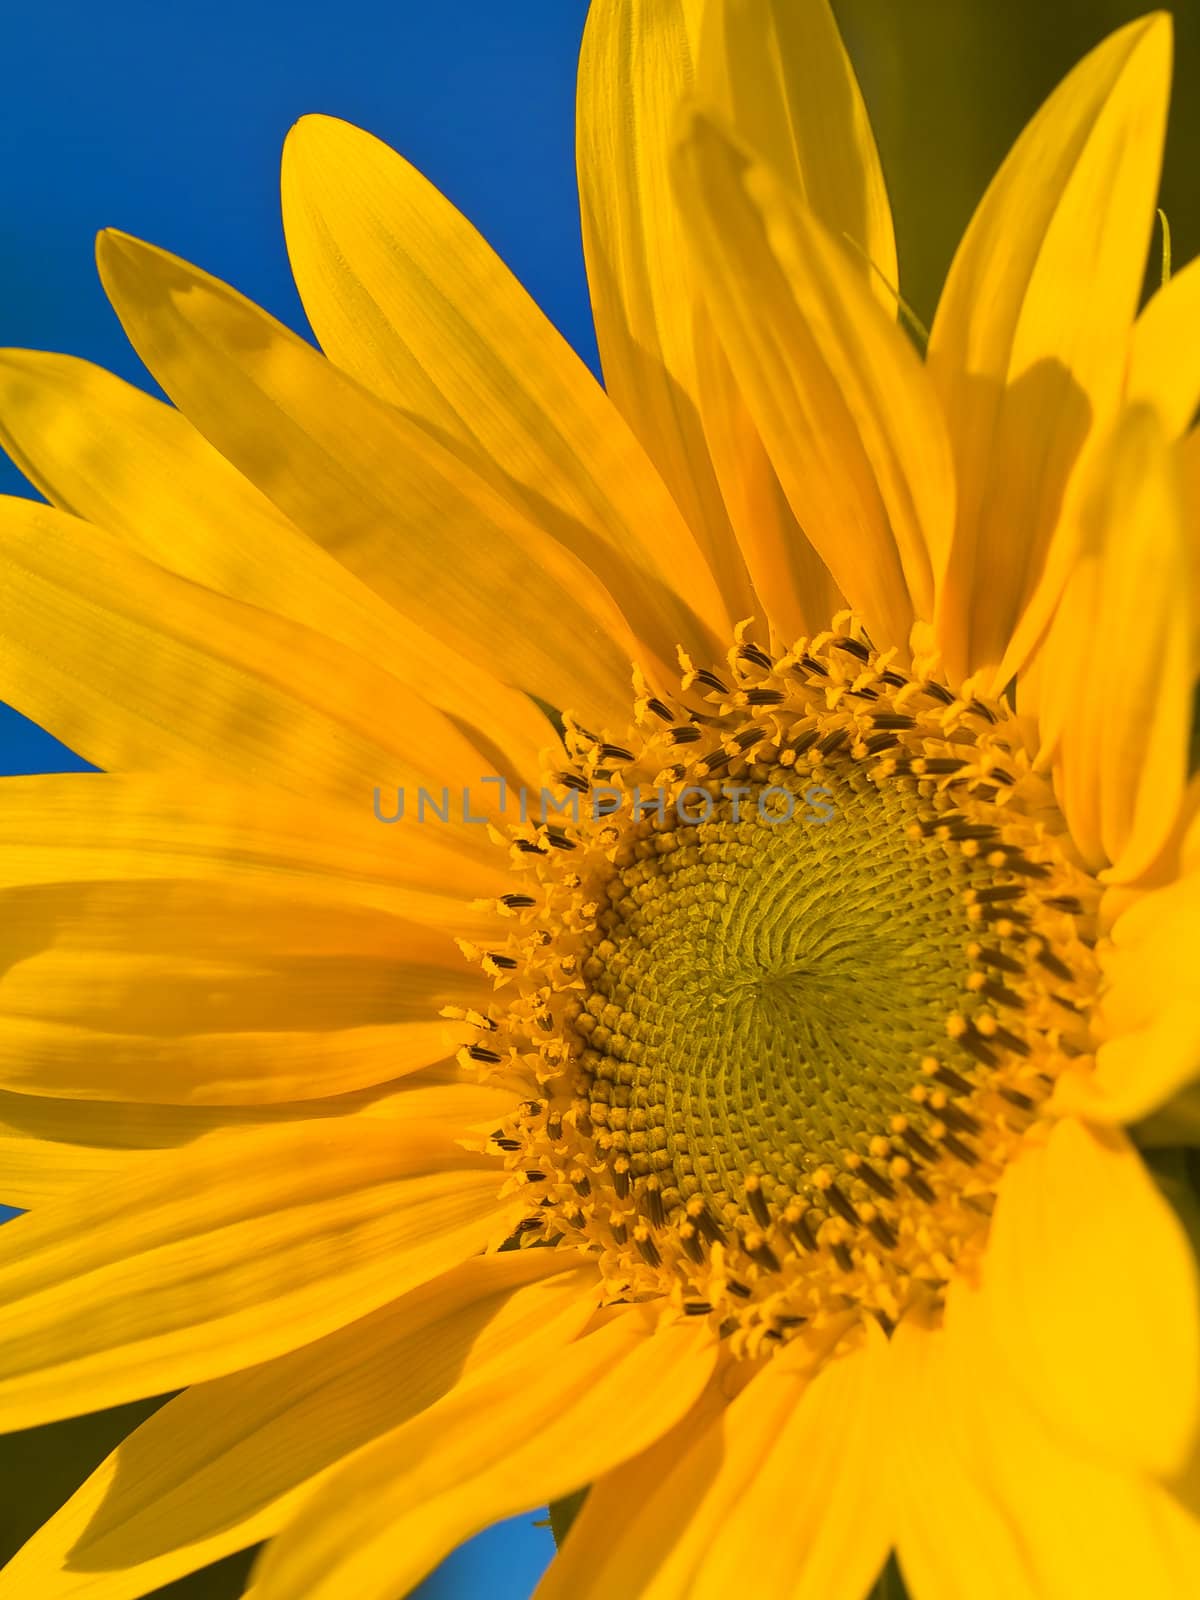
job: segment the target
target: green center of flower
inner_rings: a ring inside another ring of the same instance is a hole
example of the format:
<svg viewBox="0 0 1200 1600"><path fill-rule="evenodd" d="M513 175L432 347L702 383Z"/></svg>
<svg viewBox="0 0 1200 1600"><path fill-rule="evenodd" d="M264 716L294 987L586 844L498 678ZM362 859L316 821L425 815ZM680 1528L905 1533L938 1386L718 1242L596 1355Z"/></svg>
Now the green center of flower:
<svg viewBox="0 0 1200 1600"><path fill-rule="evenodd" d="M494 1138L518 1181L531 1186L525 1239L592 1248L615 1298L671 1297L753 1356L852 1312L891 1323L978 1255L1001 1173L1047 1099L1064 1061L1091 1048L1086 1021L1096 978L1089 940L1095 885L1074 865L1045 780L1033 771L1005 706L956 695L933 675L901 672L850 634L825 633L777 659L740 640L725 675L687 670L677 703L642 693L621 744L569 729L570 768L553 775L555 822L516 829L511 853L522 883L499 903L514 932L478 957L497 982L496 1004L465 1053L487 1072L524 1074L530 1097Z"/></svg>

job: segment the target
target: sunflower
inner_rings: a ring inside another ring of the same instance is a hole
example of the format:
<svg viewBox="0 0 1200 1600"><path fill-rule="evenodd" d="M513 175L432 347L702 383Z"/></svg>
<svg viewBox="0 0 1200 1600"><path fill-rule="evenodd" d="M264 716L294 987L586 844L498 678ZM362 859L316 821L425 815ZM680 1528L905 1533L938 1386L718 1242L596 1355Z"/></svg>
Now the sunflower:
<svg viewBox="0 0 1200 1600"><path fill-rule="evenodd" d="M461 1540L499 1518L587 1492L537 1600L717 1600L747 1583L770 1600L862 1600L893 1550L913 1600L1198 1593L1198 1280L1187 1232L1139 1152L1153 1136L1185 1143L1200 1041L1189 984L1200 921L1200 827L1187 766L1196 663L1200 265L1182 269L1138 312L1164 138L1172 36L1161 13L1114 33L1073 71L1025 130L978 207L949 273L925 351L901 328L891 212L861 93L824 0L593 0L579 69L578 148L585 249L607 388L601 389L471 226L402 158L343 122L307 117L285 145L282 203L292 266L322 354L198 268L119 233L99 238L103 285L170 406L67 356L4 354L0 422L7 449L51 504L4 500L0 692L104 771L4 781L0 1193L31 1210L0 1232L0 1415L15 1430L178 1390L123 1441L0 1574L0 1600L127 1600L259 1542L253 1600L397 1600Z"/></svg>

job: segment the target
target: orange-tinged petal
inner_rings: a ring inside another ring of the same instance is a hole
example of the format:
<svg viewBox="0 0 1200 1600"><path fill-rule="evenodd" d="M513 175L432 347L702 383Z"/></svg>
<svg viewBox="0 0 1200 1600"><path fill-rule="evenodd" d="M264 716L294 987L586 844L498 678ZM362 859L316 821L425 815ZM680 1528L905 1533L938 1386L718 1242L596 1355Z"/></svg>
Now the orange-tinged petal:
<svg viewBox="0 0 1200 1600"><path fill-rule="evenodd" d="M694 263L708 296L718 332L796 517L849 601L860 612L877 645L906 647L913 620L929 618L952 527L954 494L949 451L933 397L915 352L876 301L859 266L811 213L768 170L737 146L729 132L705 112L695 112L685 126L674 165L677 191L691 237Z"/></svg>
<svg viewBox="0 0 1200 1600"><path fill-rule="evenodd" d="M421 174L380 141L336 118L309 116L293 127L285 146L282 181L284 223L293 270L313 328L331 359L404 412L429 421L487 462L494 482L508 485L533 517L551 529L556 519L575 527L577 544L641 636L669 661L677 644L700 645L693 612L718 636L726 631L729 616L699 546L625 421L585 366L475 229Z"/></svg>
<svg viewBox="0 0 1200 1600"><path fill-rule="evenodd" d="M1177 822L1187 782L1188 747L1192 718L1192 637L1195 626L1187 580L1187 539L1178 484L1160 420L1147 406L1125 411L1109 446L1097 455L1079 508L1073 566L1044 645L1038 706L1043 759L1053 754L1056 793L1075 843L1094 869L1111 863L1108 879L1128 883L1153 863Z"/></svg>
<svg viewBox="0 0 1200 1600"><path fill-rule="evenodd" d="M278 1532L304 1499L310 1485L365 1443L399 1426L456 1388L485 1381L492 1368L531 1340L541 1349L550 1326L565 1340L578 1330L594 1306L595 1273L570 1252L529 1250L473 1259L360 1320L276 1360L196 1386L170 1401L122 1443L0 1573L0 1600L36 1593L44 1600L129 1600Z"/></svg>
<svg viewBox="0 0 1200 1600"><path fill-rule="evenodd" d="M1037 588L1071 474L1091 430L1106 427L1119 400L1153 219L1165 125L1171 54L1171 20L1162 12L1118 30L1073 70L1021 135L974 216L952 265L932 329L927 363L951 430L959 487L958 519L947 582L939 607L939 634L952 673L995 668L1001 688L1036 641L1040 621L1018 651L1014 633Z"/></svg>
<svg viewBox="0 0 1200 1600"><path fill-rule="evenodd" d="M569 545L582 547L575 528L559 519L541 527L496 489L462 452L375 397L280 324L222 283L172 256L123 235L106 233L98 241L98 259L105 288L139 354L189 420L293 521L369 584L400 613L466 659L551 704L601 726L628 705L629 664L638 646L612 599Z"/></svg>
<svg viewBox="0 0 1200 1600"><path fill-rule="evenodd" d="M984 1266L984 1302L997 1347L1003 1351L1015 1381L1071 1451L1088 1452L1122 1470L1170 1475L1181 1467L1193 1447L1200 1404L1200 1318L1195 1265L1183 1229L1123 1133L1098 1131L1070 1117L1057 1124L1044 1144L1025 1148L1002 1179Z"/></svg>
<svg viewBox="0 0 1200 1600"><path fill-rule="evenodd" d="M184 1150L163 1152L110 1181L13 1220L0 1234L0 1293L6 1308L0 1336L0 1414L7 1429L17 1429L222 1375L295 1349L374 1309L509 1234L519 1202L498 1200L500 1173L493 1160L460 1149L443 1129L382 1119L339 1119L269 1130L215 1134Z"/></svg>
<svg viewBox="0 0 1200 1600"><path fill-rule="evenodd" d="M450 1396L408 1424L368 1446L333 1474L262 1557L254 1573L260 1600L328 1600L352 1593L361 1600L388 1600L405 1591L464 1538L496 1520L571 1493L616 1463L637 1453L674 1425L704 1389L716 1361L717 1348L709 1332L685 1325L668 1326L651 1335L638 1311L630 1307L574 1342L546 1350L519 1349L496 1378Z"/></svg>
<svg viewBox="0 0 1200 1600"><path fill-rule="evenodd" d="M292 619L348 645L472 729L479 725L522 774L533 778L540 771L537 755L547 741L546 721L528 699L464 660L399 614L314 540L307 537L203 438L181 414L100 368L72 357L29 351L0 351L0 443L51 503L119 536L133 551L207 587Z"/></svg>
<svg viewBox="0 0 1200 1600"><path fill-rule="evenodd" d="M811 1382L773 1361L713 1417L711 1404L681 1426L678 1437L598 1484L537 1594L537 1600L598 1600L611 1595L637 1595L643 1600L716 1600L736 1592L752 1571L757 1592L797 1600L861 1600L885 1559L891 1536L890 1502L876 1471L880 1436L888 1433L887 1351L882 1337L865 1349L831 1362Z"/></svg>

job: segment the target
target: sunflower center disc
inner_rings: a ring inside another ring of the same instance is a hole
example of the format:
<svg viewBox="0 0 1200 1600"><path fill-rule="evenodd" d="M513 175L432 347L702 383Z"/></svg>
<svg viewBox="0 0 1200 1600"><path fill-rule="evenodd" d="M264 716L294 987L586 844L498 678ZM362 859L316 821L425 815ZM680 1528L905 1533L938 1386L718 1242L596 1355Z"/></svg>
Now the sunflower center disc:
<svg viewBox="0 0 1200 1600"><path fill-rule="evenodd" d="M499 903L515 931L477 959L497 982L497 1002L464 1053L487 1073L523 1073L531 1094L493 1141L531 1197L522 1240L594 1250L613 1298L670 1297L690 1314L708 1316L738 1354L756 1355L862 1313L890 1326L915 1299L936 1300L947 1280L979 1254L1001 1173L1044 1105L1063 1059L1088 1051L1095 883L1074 863L1046 781L1033 771L1005 706L956 695L932 674L902 672L851 634L827 632L776 659L740 638L724 675L688 668L674 704L643 692L620 745L568 726L569 770L551 775L552 820L514 829L512 858L522 882Z"/></svg>

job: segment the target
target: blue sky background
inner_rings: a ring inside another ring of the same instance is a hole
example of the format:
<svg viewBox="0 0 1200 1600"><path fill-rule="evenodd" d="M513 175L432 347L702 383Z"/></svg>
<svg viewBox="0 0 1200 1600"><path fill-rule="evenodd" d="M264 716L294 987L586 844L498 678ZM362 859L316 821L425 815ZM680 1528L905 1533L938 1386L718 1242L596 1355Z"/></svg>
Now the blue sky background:
<svg viewBox="0 0 1200 1600"><path fill-rule="evenodd" d="M109 4L51 2L5 9L5 91L0 108L0 344L70 351L150 387L104 297L92 266L95 231L112 224L178 252L227 280L296 329L308 332L287 268L278 207L278 154L288 126L304 112L324 111L356 122L388 141L421 167L486 234L578 350L594 363L595 351L580 252L573 168L573 87L586 0L525 0L501 7L488 0L340 0L336 3L212 0L199 10L155 0L114 0ZM458 1553L419 1592L423 1600L524 1600L553 1552L551 1536L524 1517L493 1531ZM0 706L0 773L67 770L84 764L10 709ZM0 457L0 493L31 493L16 470Z"/></svg>

